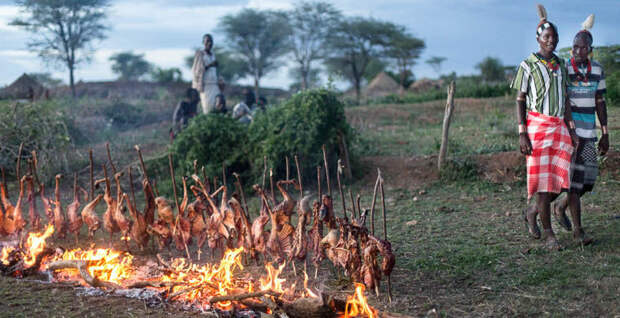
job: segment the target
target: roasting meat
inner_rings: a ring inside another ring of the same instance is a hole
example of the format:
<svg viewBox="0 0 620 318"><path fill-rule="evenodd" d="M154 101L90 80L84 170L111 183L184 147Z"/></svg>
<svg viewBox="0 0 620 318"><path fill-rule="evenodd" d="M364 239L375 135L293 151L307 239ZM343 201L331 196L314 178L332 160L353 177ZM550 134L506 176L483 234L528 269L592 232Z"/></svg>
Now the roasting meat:
<svg viewBox="0 0 620 318"><path fill-rule="evenodd" d="M307 224L312 212L309 205L310 199L311 196L306 196L300 200L298 206L298 223L295 234L292 251L290 258L294 258L300 260L305 260L309 243L308 240L308 236L305 230L305 227Z"/></svg>
<svg viewBox="0 0 620 318"><path fill-rule="evenodd" d="M120 180L122 174L120 172L114 175L117 191L117 201L116 208L113 215L113 219L118 226L120 230L122 237L121 239L123 239L127 245L127 241L131 227L131 221L126 218L124 213L125 211L125 207L122 202L124 197L122 191Z"/></svg>
<svg viewBox="0 0 620 318"><path fill-rule="evenodd" d="M110 181L107 174L107 169L104 164L103 168L105 177L105 189L103 199L106 204L106 209L103 215L103 226L105 230L109 233L110 237L109 243L112 247L113 237L114 234L120 231L120 229L115 219L115 214L118 207L118 192L116 198L112 196L111 190Z"/></svg>
<svg viewBox="0 0 620 318"><path fill-rule="evenodd" d="M260 215L252 222L251 229L251 233L253 245L255 250L260 253L264 253L267 239L267 235L264 231L264 228L270 218L264 201L261 205Z"/></svg>
<svg viewBox="0 0 620 318"><path fill-rule="evenodd" d="M294 210L298 202L292 198L283 186L283 185L288 184L293 184L297 190L299 188L299 184L294 180L281 180L276 183L276 185L281 193L283 197L283 201L278 204L273 210L278 214L282 214L290 217L294 212Z"/></svg>
<svg viewBox="0 0 620 318"><path fill-rule="evenodd" d="M391 244L390 242L377 238L373 236L369 236L370 239L373 240L379 251L379 253L382 257L381 267L381 272L386 276L390 276L395 264L395 257L392 251Z"/></svg>
<svg viewBox="0 0 620 318"><path fill-rule="evenodd" d="M79 198L77 182L77 173L74 177L74 198L73 202L68 205L67 208L68 228L69 232L74 233L77 243L79 240L79 233L83 222L81 216L78 215L78 210L80 206L80 202Z"/></svg>
<svg viewBox="0 0 620 318"><path fill-rule="evenodd" d="M202 247L206 241L207 237L206 228L207 226L202 214L204 212L200 210L200 205L198 201L190 203L187 207L188 211L188 219L191 224L191 236L196 238L197 242L199 258L200 258L201 251Z"/></svg>
<svg viewBox="0 0 620 318"><path fill-rule="evenodd" d="M188 202L187 187L185 178L183 178L183 193L184 193L182 202L180 206L180 211L176 219L174 227L172 233L173 239L178 250L185 250L185 247L191 244L191 223L185 215L186 211L186 207Z"/></svg>
<svg viewBox="0 0 620 318"><path fill-rule="evenodd" d="M154 223L155 211L156 207L155 198L152 187L146 178L142 181L143 185L143 189L145 196L145 202L146 202L143 214L146 224L150 225Z"/></svg>
<svg viewBox="0 0 620 318"><path fill-rule="evenodd" d="M53 219L54 229L55 233L57 233L58 237L63 238L66 236L66 219L63 213L62 209L62 205L60 200L60 196L59 181L62 176L58 173L55 177L55 195L53 215Z"/></svg>
<svg viewBox="0 0 620 318"><path fill-rule="evenodd" d="M162 219L157 219L152 226L147 226L147 231L148 233L156 236L159 249L161 249L165 247L169 247L171 240L171 233L170 229L169 224Z"/></svg>
<svg viewBox="0 0 620 318"><path fill-rule="evenodd" d="M25 175L20 181L20 189L19 194L16 205L12 209L12 213L9 214L8 209L4 221L4 229L7 235L19 234L22 230L25 227L26 223L23 217L21 206L22 206L22 200L24 193L24 181L25 183L27 178Z"/></svg>
<svg viewBox="0 0 620 318"><path fill-rule="evenodd" d="M240 246L243 246L246 251L249 251L251 257L256 259L256 252L254 248L254 245L251 231L251 227L247 216L240 203L237 199L233 197L229 200L229 204L235 212L235 216L240 218L238 243L239 242Z"/></svg>
<svg viewBox="0 0 620 318"><path fill-rule="evenodd" d="M310 247L313 254L312 261L315 266L318 266L325 257L324 251L321 247L320 243L322 239L323 231L323 226L322 222L319 217L320 209L320 203L314 200L312 209L313 217L313 225L309 232L310 243Z"/></svg>
<svg viewBox="0 0 620 318"><path fill-rule="evenodd" d="M164 197L160 196L155 199L155 201L157 208L158 215L158 219L160 219L167 223L169 225L173 225L174 223L174 216L172 208L168 202Z"/></svg>
<svg viewBox="0 0 620 318"><path fill-rule="evenodd" d="M381 272L377 261L377 257L379 250L375 240L369 239L366 243L362 253L363 257L363 263L361 269L361 275L364 283L368 289L373 289L378 287L378 283L381 278Z"/></svg>
<svg viewBox="0 0 620 318"><path fill-rule="evenodd" d="M132 239L138 246L143 251L149 240L149 235L146 230L147 230L147 225L144 216L140 212L135 209L135 207L125 192L122 197L126 202L127 207L131 216L133 219L129 233Z"/></svg>
<svg viewBox="0 0 620 318"><path fill-rule="evenodd" d="M98 194L95 199L90 202L86 204L81 213L83 222L87 225L88 229L88 237L92 240L96 231L101 227L101 221L95 212L95 209L103 197L103 194Z"/></svg>
<svg viewBox="0 0 620 318"><path fill-rule="evenodd" d="M44 212L48 220L48 224L53 224L54 222L54 211L51 204L55 203L45 195L45 185L41 183L40 188L40 198L42 202L43 206Z"/></svg>
<svg viewBox="0 0 620 318"><path fill-rule="evenodd" d="M29 213L30 227L32 231L38 232L40 229L40 216L36 209L36 205L34 189L34 180L32 177L28 177L27 182L28 192L27 199L29 207Z"/></svg>

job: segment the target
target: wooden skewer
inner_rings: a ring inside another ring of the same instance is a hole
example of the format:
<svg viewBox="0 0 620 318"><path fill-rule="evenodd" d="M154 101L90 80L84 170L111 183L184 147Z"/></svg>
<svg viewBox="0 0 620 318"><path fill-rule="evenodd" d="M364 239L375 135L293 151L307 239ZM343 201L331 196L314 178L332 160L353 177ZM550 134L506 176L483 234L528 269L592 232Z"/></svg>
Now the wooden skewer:
<svg viewBox="0 0 620 318"><path fill-rule="evenodd" d="M117 172L117 170L113 162L111 155L109 142L106 142L106 148L108 160L113 171L114 176Z"/></svg>
<svg viewBox="0 0 620 318"><path fill-rule="evenodd" d="M267 164L267 160L266 156L263 157L264 161L264 168L263 172L262 187L264 190L266 182Z"/></svg>
<svg viewBox="0 0 620 318"><path fill-rule="evenodd" d="M206 172L206 170L204 166L201 167L202 176L204 181L205 187L207 192L210 192L211 190L211 188L209 180L207 177Z"/></svg>
<svg viewBox="0 0 620 318"><path fill-rule="evenodd" d="M193 163L194 174L197 175L198 175L197 162L197 160L194 160Z"/></svg>
<svg viewBox="0 0 620 318"><path fill-rule="evenodd" d="M299 156L298 158L296 154L295 156L295 167L297 167L297 179L299 179L299 197L300 201L301 199L304 195L304 188L301 181L301 166L299 163Z"/></svg>
<svg viewBox="0 0 620 318"><path fill-rule="evenodd" d="M357 194L356 199L357 207L358 217L362 218L361 217L362 215L361 206L361 198L360 194Z"/></svg>
<svg viewBox="0 0 620 318"><path fill-rule="evenodd" d="M285 156L285 160L286 170L285 168L286 174L286 179L284 180L289 180L290 178L289 160L288 156ZM286 184L285 187L288 191L288 184ZM301 179L300 182L301 184Z"/></svg>
<svg viewBox="0 0 620 318"><path fill-rule="evenodd" d="M342 165L341 161L339 158L337 165L338 163L337 174L337 180L343 208L343 212L345 220L347 220L348 219L346 209L346 201L343 190L343 187L341 183Z"/></svg>
<svg viewBox="0 0 620 318"><path fill-rule="evenodd" d="M322 194L321 189L321 165L317 166L317 187L318 199L320 203L321 201Z"/></svg>
<svg viewBox="0 0 620 318"><path fill-rule="evenodd" d="M380 185L382 204L383 224L384 240L387 241L387 235L386 216L386 205L385 201L384 184L384 180L381 176L380 170L378 170L379 172L380 181ZM391 279L391 275L389 275L388 278L388 300L391 304L392 300L392 294Z"/></svg>
<svg viewBox="0 0 620 318"><path fill-rule="evenodd" d="M8 190L8 186L6 182L5 172L5 168L4 167L0 167L2 182L2 183L5 188L5 190L7 197L10 197Z"/></svg>
<svg viewBox="0 0 620 318"><path fill-rule="evenodd" d="M19 183L21 179L21 173L20 175L21 165L21 160L23 148L23 142L21 142L19 147L17 159L16 168L16 172L17 182Z"/></svg>
<svg viewBox="0 0 620 318"><path fill-rule="evenodd" d="M144 177L147 181L148 184L152 186L158 197L159 195L159 193L156 186L151 184L148 176L147 173L143 158L140 147L137 145L134 146L138 154L139 158L139 159Z"/></svg>
<svg viewBox="0 0 620 318"><path fill-rule="evenodd" d="M250 212L246 201L244 192L243 187L241 182L240 177L237 173L233 173L233 175L236 179L237 182L236 183L238 187L241 197L243 205L244 205L245 213L247 213L248 217L250 217Z"/></svg>
<svg viewBox="0 0 620 318"><path fill-rule="evenodd" d="M379 189L380 180L381 176L379 171L375 185L373 195L373 199L371 205L370 218L371 218L370 222L371 226L371 233L374 237L374 213L377 195L378 187Z"/></svg>
<svg viewBox="0 0 620 318"><path fill-rule="evenodd" d="M222 177L223 185L226 186L227 186L226 169L225 165L223 163L222 165L222 173L223 179Z"/></svg>
<svg viewBox="0 0 620 318"><path fill-rule="evenodd" d="M275 194L274 189L273 170L273 169L270 168L269 171L270 184L271 192L271 198L274 205L276 204Z"/></svg>
<svg viewBox="0 0 620 318"><path fill-rule="evenodd" d="M132 203L134 210L137 210L136 203L135 195L133 178L132 173L132 169L130 165L128 168L128 172L130 183L130 187L132 199Z"/></svg>
<svg viewBox="0 0 620 318"><path fill-rule="evenodd" d="M175 222L175 226L173 232L174 233L175 233L177 224L178 224L178 218L182 213L179 203L178 198L176 187L176 183L175 179L173 163L172 159L172 155L169 151L168 156L170 173L172 182L174 198L178 214L177 215L177 222ZM183 241L187 256L188 259L191 260L191 257L186 243L184 239L183 240Z"/></svg>
<svg viewBox="0 0 620 318"><path fill-rule="evenodd" d="M35 181L39 187L39 192L41 191L42 185L38 177L37 170L38 162L37 153L34 149L31 153L32 155L32 173Z"/></svg>
<svg viewBox="0 0 620 318"><path fill-rule="evenodd" d="M351 202L352 210L352 217L353 219L357 218L356 214L356 207L353 195L351 190L349 187L348 191Z"/></svg>
<svg viewBox="0 0 620 318"><path fill-rule="evenodd" d="M329 169L328 163L326 149L324 144L322 147L322 149L324 161L325 170L327 187L327 191L330 197L334 197L332 195L330 180Z"/></svg>
<svg viewBox="0 0 620 318"><path fill-rule="evenodd" d="M91 147L89 150L90 171L90 186L89 201L93 200L94 196L94 171L93 152Z"/></svg>

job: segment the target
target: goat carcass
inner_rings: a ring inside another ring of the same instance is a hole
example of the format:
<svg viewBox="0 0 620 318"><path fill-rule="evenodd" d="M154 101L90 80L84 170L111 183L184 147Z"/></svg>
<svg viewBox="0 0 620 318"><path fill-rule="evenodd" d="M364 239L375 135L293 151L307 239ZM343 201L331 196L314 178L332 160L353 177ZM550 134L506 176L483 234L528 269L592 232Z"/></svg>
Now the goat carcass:
<svg viewBox="0 0 620 318"><path fill-rule="evenodd" d="M87 225L88 229L88 235L91 240L94 238L94 234L101 226L101 221L97 215L94 210L99 203L103 197L103 195L99 194L90 202L86 204L81 213L82 218L83 222Z"/></svg>
<svg viewBox="0 0 620 318"><path fill-rule="evenodd" d="M129 233L134 242L138 245L139 248L143 251L147 244L149 240L149 235L146 230L147 230L147 225L144 216L139 212L138 212L133 204L130 200L128 196L124 192L123 197L125 201L130 214L133 219Z"/></svg>
<svg viewBox="0 0 620 318"><path fill-rule="evenodd" d="M62 209L62 205L60 199L59 179L63 176L58 173L55 177L55 189L53 217L53 221L55 233L57 233L58 237L63 238L66 236L66 219L63 213Z"/></svg>
<svg viewBox="0 0 620 318"><path fill-rule="evenodd" d="M77 182L77 173L74 177L74 200L67 207L68 228L69 232L74 233L76 240L76 245L79 241L79 233L83 222L81 216L78 215L78 210L80 206L80 202L79 198Z"/></svg>

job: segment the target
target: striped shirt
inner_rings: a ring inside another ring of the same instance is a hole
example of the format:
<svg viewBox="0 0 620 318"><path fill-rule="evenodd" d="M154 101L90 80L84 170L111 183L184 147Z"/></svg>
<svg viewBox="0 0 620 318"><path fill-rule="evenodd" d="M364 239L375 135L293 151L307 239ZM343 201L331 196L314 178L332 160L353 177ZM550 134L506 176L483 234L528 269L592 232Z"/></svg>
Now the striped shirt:
<svg viewBox="0 0 620 318"><path fill-rule="evenodd" d="M526 102L528 110L540 113L549 116L563 118L564 112L564 106L566 95L566 80L567 82L566 70L562 60L554 56L559 62L559 69L555 71L550 70L533 52L529 57L520 63L515 76L510 86L522 93L527 93Z"/></svg>
<svg viewBox="0 0 620 318"><path fill-rule="evenodd" d="M597 61L591 60L591 72L587 76L587 81L578 81L577 75L572 66L570 60L567 60L568 81L567 90L569 101L571 106L572 116L575 123L577 135L582 138L595 141L597 138L596 130L595 107L595 99L596 93L605 93L606 87L604 74L602 66ZM583 75L587 74L587 65L583 67L578 67L579 72Z"/></svg>

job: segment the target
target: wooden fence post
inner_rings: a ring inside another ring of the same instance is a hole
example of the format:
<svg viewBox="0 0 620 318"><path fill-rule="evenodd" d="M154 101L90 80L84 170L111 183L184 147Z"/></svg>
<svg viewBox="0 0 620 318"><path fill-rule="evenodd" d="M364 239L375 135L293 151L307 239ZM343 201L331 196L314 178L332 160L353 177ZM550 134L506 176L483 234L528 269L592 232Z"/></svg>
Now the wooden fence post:
<svg viewBox="0 0 620 318"><path fill-rule="evenodd" d="M442 137L440 149L438 159L438 169L440 172L444 164L448 146L449 134L449 128L454 108L455 81L451 81L448 87L448 93L443 122Z"/></svg>

